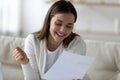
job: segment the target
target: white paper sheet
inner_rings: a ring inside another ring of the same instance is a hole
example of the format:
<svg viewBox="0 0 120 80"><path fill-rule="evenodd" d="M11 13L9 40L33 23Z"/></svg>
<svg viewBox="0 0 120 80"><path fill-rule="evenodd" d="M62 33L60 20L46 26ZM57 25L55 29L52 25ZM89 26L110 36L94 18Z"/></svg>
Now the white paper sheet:
<svg viewBox="0 0 120 80"><path fill-rule="evenodd" d="M77 54L65 52L61 54L61 55L55 63L45 75L43 75L42 79L45 80L69 80L76 79L80 78L78 79L83 79L83 78L86 73L88 69L92 63L94 59L93 57L87 56L82 56Z"/></svg>

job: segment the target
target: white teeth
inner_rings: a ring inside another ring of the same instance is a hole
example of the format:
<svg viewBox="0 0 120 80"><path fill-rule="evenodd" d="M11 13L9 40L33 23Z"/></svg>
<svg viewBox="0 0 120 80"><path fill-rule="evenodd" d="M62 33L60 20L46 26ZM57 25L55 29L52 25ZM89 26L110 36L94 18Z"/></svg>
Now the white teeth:
<svg viewBox="0 0 120 80"><path fill-rule="evenodd" d="M57 33L58 36L63 37L64 35L65 34Z"/></svg>

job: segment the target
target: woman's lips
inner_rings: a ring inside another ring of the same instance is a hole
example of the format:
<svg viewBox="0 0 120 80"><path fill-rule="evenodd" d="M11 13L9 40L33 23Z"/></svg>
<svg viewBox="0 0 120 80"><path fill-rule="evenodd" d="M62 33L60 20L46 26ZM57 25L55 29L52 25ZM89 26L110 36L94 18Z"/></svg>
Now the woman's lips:
<svg viewBox="0 0 120 80"><path fill-rule="evenodd" d="M61 33L56 32L57 36L60 37L64 37L66 35Z"/></svg>

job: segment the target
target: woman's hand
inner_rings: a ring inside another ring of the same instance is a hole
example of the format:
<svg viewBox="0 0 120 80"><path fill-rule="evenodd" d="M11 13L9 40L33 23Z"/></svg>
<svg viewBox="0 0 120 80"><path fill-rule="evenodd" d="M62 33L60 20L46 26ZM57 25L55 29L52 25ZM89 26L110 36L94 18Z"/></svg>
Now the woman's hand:
<svg viewBox="0 0 120 80"><path fill-rule="evenodd" d="M13 55L14 59L22 64L26 64L30 61L29 60L26 54L20 47L15 47L17 48L13 51Z"/></svg>

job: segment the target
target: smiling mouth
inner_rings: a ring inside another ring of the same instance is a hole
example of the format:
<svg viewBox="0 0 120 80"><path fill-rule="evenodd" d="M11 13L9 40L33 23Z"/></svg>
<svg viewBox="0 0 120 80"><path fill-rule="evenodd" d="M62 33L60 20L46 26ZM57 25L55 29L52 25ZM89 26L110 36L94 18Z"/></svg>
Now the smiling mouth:
<svg viewBox="0 0 120 80"><path fill-rule="evenodd" d="M64 37L66 35L64 34L63 34L56 32L57 36L60 37Z"/></svg>

